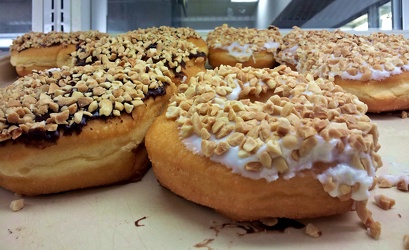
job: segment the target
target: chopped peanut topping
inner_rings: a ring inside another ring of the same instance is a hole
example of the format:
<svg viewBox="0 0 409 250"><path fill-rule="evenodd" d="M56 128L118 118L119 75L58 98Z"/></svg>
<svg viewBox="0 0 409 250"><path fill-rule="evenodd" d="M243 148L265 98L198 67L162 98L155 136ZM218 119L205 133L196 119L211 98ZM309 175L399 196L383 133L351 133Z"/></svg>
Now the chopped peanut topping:
<svg viewBox="0 0 409 250"><path fill-rule="evenodd" d="M305 30L295 27L290 33L284 36L281 48L275 59L281 63L293 65L300 72L313 74L316 77L320 77L333 80L336 75L342 78L366 81L373 79L380 80L394 74L402 72L404 65L409 65L409 40L400 35L388 34L377 32L373 33L368 36L350 34L339 30L332 31L324 30Z"/></svg>
<svg viewBox="0 0 409 250"><path fill-rule="evenodd" d="M275 53L279 47L282 38L278 28L276 27L270 27L266 30L262 30L254 28L238 28L230 27L226 24L223 24L212 31L208 33L206 41L209 47L225 47L230 45L234 42L238 42L241 46L248 45L250 50L256 52L263 50L273 53ZM277 43L277 46L268 46L268 43L273 43L271 42Z"/></svg>
<svg viewBox="0 0 409 250"><path fill-rule="evenodd" d="M165 76L173 77L182 73L182 69L186 68L186 62L193 58L205 58L205 53L198 47L186 39L191 38L201 38L193 29L187 28L174 28L162 26L158 28L139 29L115 36L110 36L88 42L80 45L76 51L71 54L75 65L81 66L86 65L97 65L101 64L111 68L111 65L122 65L125 63L135 64L135 60L143 60L150 64L157 64L157 79L160 80ZM204 65L205 59L194 61L199 65Z"/></svg>
<svg viewBox="0 0 409 250"><path fill-rule="evenodd" d="M97 40L103 37L107 37L109 35L107 34L96 31L89 31L67 32L59 32L53 31L48 33L38 32L30 32L18 37L14 39L10 48L10 52L15 51L19 52L25 49L32 48L39 48L62 44L78 44L86 41L93 40Z"/></svg>
<svg viewBox="0 0 409 250"><path fill-rule="evenodd" d="M249 67L243 68L239 64L238 67L224 66L198 74L190 80L189 84L179 86L179 94L172 97L165 116L176 121L180 129L180 135L186 143L192 138L201 137L202 153L211 158L221 159L228 153L230 161L234 161L233 151L243 164L239 166L244 172L259 173L269 172L264 177L272 181L280 175L294 176L298 171L312 167L313 161L309 160L310 154L317 147L324 144L336 154L348 154L346 163L356 170L363 170L370 173L382 165L381 158L375 153L379 149L377 129L365 114L367 107L354 96L345 92L327 80L321 79L314 80L310 75L303 75L282 66L272 69L257 69ZM325 183L325 190L333 190L337 188L340 199L351 199L352 192L359 192L359 183L346 184L342 183L335 184ZM271 95L265 102L251 101L252 98L268 93ZM189 148L201 148L197 145Z"/></svg>
<svg viewBox="0 0 409 250"><path fill-rule="evenodd" d="M25 77L20 78L11 85L0 89L0 142L10 139L14 140L23 135L35 130L51 132L58 131L59 126L71 126L75 124L79 124L86 118L105 116L117 116L124 112L131 113L134 108L143 104L143 101L151 96L163 95L167 85L171 84L170 77L164 77L158 80L156 70L156 65L138 61L136 65L127 64L106 69L100 65L68 68L64 67L60 70L37 72ZM95 82L96 78L104 78L101 83Z"/></svg>

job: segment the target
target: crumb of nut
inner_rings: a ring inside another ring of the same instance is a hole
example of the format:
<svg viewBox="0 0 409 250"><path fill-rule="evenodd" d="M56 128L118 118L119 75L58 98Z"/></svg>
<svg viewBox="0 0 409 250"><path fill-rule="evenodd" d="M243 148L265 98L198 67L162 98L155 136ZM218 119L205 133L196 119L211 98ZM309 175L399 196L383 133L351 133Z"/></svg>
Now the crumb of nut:
<svg viewBox="0 0 409 250"><path fill-rule="evenodd" d="M396 185L398 190L404 191L408 191L409 189L409 184L406 180L405 182L405 179L402 179L401 181L400 179Z"/></svg>
<svg viewBox="0 0 409 250"><path fill-rule="evenodd" d="M376 205L385 210L388 210L392 208L395 204L395 200L384 195L375 195L374 197Z"/></svg>
<svg viewBox="0 0 409 250"><path fill-rule="evenodd" d="M373 239L378 240L380 236L381 232L381 226L380 222L376 221L375 220L367 229L367 231L368 235L372 237Z"/></svg>
<svg viewBox="0 0 409 250"><path fill-rule="evenodd" d="M318 238L323 235L322 234L321 230L316 226L311 223L309 223L308 225L307 223L306 230L306 234L314 238Z"/></svg>
<svg viewBox="0 0 409 250"><path fill-rule="evenodd" d="M401 116L402 119L404 119L408 118L408 112L406 111L402 111Z"/></svg>
<svg viewBox="0 0 409 250"><path fill-rule="evenodd" d="M24 199L20 199L16 200L13 200L10 204L10 209L15 212L21 210L24 206Z"/></svg>
<svg viewBox="0 0 409 250"><path fill-rule="evenodd" d="M276 218L263 218L265 219L261 219L260 222L264 225L272 227L273 226L277 224L278 223L278 219Z"/></svg>
<svg viewBox="0 0 409 250"><path fill-rule="evenodd" d="M384 188L389 188L393 186L393 182L392 184L389 180L385 179L378 179L378 183L379 187Z"/></svg>
<svg viewBox="0 0 409 250"><path fill-rule="evenodd" d="M409 234L405 234L403 237L403 241L404 249L409 249Z"/></svg>

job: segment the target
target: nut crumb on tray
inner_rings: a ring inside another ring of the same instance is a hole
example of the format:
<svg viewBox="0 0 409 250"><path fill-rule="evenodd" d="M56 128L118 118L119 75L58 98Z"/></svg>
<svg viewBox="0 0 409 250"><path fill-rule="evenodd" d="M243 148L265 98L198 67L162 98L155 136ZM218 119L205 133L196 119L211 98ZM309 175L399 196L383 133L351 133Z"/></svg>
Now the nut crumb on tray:
<svg viewBox="0 0 409 250"><path fill-rule="evenodd" d="M24 206L24 199L20 199L16 200L13 200L10 204L10 209L15 212L21 210Z"/></svg>
<svg viewBox="0 0 409 250"><path fill-rule="evenodd" d="M374 197L376 205L381 208L385 210L388 210L392 208L395 204L395 200L384 195L375 195Z"/></svg>
<svg viewBox="0 0 409 250"><path fill-rule="evenodd" d="M323 235L322 234L321 230L316 226L311 223L309 223L308 225L307 223L306 230L306 234L314 238L318 238Z"/></svg>

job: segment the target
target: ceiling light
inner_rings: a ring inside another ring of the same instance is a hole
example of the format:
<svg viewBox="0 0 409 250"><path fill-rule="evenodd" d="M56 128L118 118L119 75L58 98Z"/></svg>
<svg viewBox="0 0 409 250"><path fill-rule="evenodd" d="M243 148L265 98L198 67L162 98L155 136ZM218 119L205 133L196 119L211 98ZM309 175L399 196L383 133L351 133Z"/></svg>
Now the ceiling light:
<svg viewBox="0 0 409 250"><path fill-rule="evenodd" d="M245 3L245 2L249 3L254 2L258 2L258 0L231 0L231 2L238 3Z"/></svg>

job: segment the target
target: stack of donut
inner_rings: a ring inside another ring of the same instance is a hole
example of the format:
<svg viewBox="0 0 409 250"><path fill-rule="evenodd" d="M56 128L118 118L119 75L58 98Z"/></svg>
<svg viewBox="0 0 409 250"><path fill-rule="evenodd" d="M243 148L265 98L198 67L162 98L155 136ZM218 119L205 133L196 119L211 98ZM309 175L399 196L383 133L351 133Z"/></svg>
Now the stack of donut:
<svg viewBox="0 0 409 250"><path fill-rule="evenodd" d="M179 94L172 97L166 113L156 119L148 131L145 142L155 175L161 184L182 197L213 209L235 220L255 220L278 217L295 218L307 218L332 215L356 209L360 217L375 238L380 224L373 221L366 207L370 189L374 182L375 170L383 164L377 152L379 148L377 127L365 114L368 108L355 96L345 92L339 87L324 79L314 80L312 76L300 74L285 66L281 66L274 69L262 69L223 66L192 77L189 84L179 85Z"/></svg>

